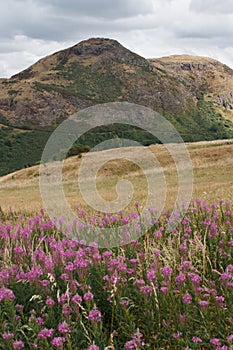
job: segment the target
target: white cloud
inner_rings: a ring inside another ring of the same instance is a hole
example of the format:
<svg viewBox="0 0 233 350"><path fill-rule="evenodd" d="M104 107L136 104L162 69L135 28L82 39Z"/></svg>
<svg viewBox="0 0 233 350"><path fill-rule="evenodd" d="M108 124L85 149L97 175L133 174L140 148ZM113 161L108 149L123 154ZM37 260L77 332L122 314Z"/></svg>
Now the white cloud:
<svg viewBox="0 0 233 350"><path fill-rule="evenodd" d="M222 14L220 13L228 14L233 13L233 4L232 0L203 0L192 0L191 3L191 7L190 5L191 10L198 12L202 12L212 14Z"/></svg>
<svg viewBox="0 0 233 350"><path fill-rule="evenodd" d="M85 16L99 18L108 18L131 17L140 14L144 14L152 12L156 1L150 0L142 0L136 3L135 0L120 0L116 1L102 0L71 0L67 1L61 0L35 0L39 7L42 3L43 4L57 13L73 15L74 13L80 16L84 15Z"/></svg>
<svg viewBox="0 0 233 350"><path fill-rule="evenodd" d="M90 37L107 37L117 39L125 46L145 57L155 57L173 54L180 54L184 53L197 54L218 58L233 67L233 4L232 0L224 0L220 1L210 0L141 0L137 2L133 0L119 0L114 2L107 0L10 0L1 4L0 21L0 76L10 76L32 64L41 57L75 44Z"/></svg>

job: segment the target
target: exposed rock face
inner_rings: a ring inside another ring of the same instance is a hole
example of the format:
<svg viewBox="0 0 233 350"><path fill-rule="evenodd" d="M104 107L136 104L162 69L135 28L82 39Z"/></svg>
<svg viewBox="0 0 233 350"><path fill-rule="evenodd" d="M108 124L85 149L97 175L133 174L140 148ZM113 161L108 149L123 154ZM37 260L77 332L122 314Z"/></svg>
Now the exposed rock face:
<svg viewBox="0 0 233 350"><path fill-rule="evenodd" d="M152 61L155 65L158 64L165 70L176 77L180 81L197 97L200 95L216 94L218 92L224 91L226 88L229 92L233 91L233 70L221 63L215 60L208 58L204 57L200 57L185 55L175 56L166 57L159 59L153 59Z"/></svg>
<svg viewBox="0 0 233 350"><path fill-rule="evenodd" d="M205 95L219 106L232 109L233 71L229 68L214 60L189 56L174 56L148 60L128 50L115 40L97 38L84 41L72 47L42 59L32 66L9 79L1 79L0 84L0 112L8 121L11 125L26 126L33 128L48 128L53 127L68 116L79 110L98 103L117 101L125 101L142 104L161 112L167 112L175 116L183 115L191 109L196 108L199 97Z"/></svg>
<svg viewBox="0 0 233 350"><path fill-rule="evenodd" d="M230 110L233 110L233 92L231 92L224 94L220 94L215 98L214 102L220 106Z"/></svg>
<svg viewBox="0 0 233 350"><path fill-rule="evenodd" d="M116 61L127 64L135 66L147 67L151 67L151 63L144 58L126 49L119 43L116 40L96 38L98 39L92 39L84 41L79 44L74 46L69 49L64 51L59 55L59 59L63 60L65 58L69 58L69 56L73 54L77 56L82 59L85 58L89 58L95 56L102 58L110 58Z"/></svg>

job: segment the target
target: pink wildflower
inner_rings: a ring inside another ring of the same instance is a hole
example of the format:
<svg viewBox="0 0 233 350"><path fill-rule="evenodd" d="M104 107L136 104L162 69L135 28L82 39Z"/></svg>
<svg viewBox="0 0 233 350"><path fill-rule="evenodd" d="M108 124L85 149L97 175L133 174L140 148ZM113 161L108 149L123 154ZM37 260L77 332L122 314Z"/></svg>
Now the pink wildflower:
<svg viewBox="0 0 233 350"><path fill-rule="evenodd" d="M102 317L101 313L97 308L95 304L93 309L89 311L88 318L90 321L95 322L100 322Z"/></svg>
<svg viewBox="0 0 233 350"><path fill-rule="evenodd" d="M61 333L65 333L63 334L68 333L69 333L71 332L69 326L69 324L65 321L61 322L63 323L58 324L58 331Z"/></svg>
<svg viewBox="0 0 233 350"><path fill-rule="evenodd" d="M17 340L13 342L13 346L14 350L20 350L24 348L24 342L20 340Z"/></svg>
<svg viewBox="0 0 233 350"><path fill-rule="evenodd" d="M38 334L38 338L46 339L50 337L52 337L54 331L53 329L49 329L45 328L41 330Z"/></svg>
<svg viewBox="0 0 233 350"><path fill-rule="evenodd" d="M192 296L187 292L183 295L182 299L185 304L188 305L192 303Z"/></svg>
<svg viewBox="0 0 233 350"><path fill-rule="evenodd" d="M52 345L56 347L60 347L61 348L63 344L66 340L64 337L55 337L51 342Z"/></svg>
<svg viewBox="0 0 233 350"><path fill-rule="evenodd" d="M211 340L210 338L210 343L215 346L221 346L222 343L221 342L218 338L212 338Z"/></svg>

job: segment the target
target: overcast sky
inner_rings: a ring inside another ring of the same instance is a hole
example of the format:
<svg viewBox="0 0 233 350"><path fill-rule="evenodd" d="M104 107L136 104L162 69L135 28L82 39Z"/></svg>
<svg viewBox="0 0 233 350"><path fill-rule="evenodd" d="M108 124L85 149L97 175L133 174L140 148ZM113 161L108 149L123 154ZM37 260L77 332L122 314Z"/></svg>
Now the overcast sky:
<svg viewBox="0 0 233 350"><path fill-rule="evenodd" d="M174 54L189 54L207 56L220 60L233 68L233 0L87 0L0 0L0 77L8 77L28 67L42 57L75 44L90 37L104 37L116 39L128 48L145 57L159 57Z"/></svg>

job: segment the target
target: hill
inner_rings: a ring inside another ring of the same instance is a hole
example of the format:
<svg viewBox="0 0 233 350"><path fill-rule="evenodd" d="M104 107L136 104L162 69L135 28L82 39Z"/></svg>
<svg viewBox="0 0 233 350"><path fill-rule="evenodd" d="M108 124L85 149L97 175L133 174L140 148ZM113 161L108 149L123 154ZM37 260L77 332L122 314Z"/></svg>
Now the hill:
<svg viewBox="0 0 233 350"><path fill-rule="evenodd" d="M173 123L185 141L194 141L233 138L232 114L233 106L233 71L228 67L214 60L208 58L188 56L173 56L155 59L146 59L128 50L115 40L98 38L94 38L82 42L70 48L55 53L42 59L27 69L7 79L0 79L0 176L15 170L32 165L40 161L42 150L52 130L62 121L75 112L90 106L101 103L117 101L126 101L146 106L151 108L162 114ZM101 129L93 130L78 142L92 147L101 140L114 136L135 138L146 146L156 142L155 138L141 130L134 130L125 126L114 125Z"/></svg>
<svg viewBox="0 0 233 350"><path fill-rule="evenodd" d="M222 199L226 201L231 201L233 194L233 184L232 177L233 159L232 155L233 151L233 139L231 140L226 140L186 143L191 158L193 169L193 199L197 198L212 203ZM2 177L0 177L0 195L1 201L0 206L5 211L10 207L17 211L24 210L37 212L43 206L39 186L39 165L20 170ZM96 183L97 188L101 196L108 201L115 200L117 196L116 189L116 185L119 180L123 178L131 182L134 188L134 193L126 210L131 213L134 209L134 203L138 201L142 206L145 202L147 194L148 183L145 175L136 164L124 159L116 159L109 161L99 170ZM178 186L177 170L174 162L164 145L150 145L149 149L160 163L165 176L166 186L166 201L165 205L167 209L173 208L177 196ZM71 157L65 160L63 171L63 188L68 202L74 210L78 204L83 209L92 210L83 199L77 184L77 172L82 160L77 157ZM110 150L105 150L100 157L97 152L94 162L99 162L99 160L104 158L108 159L107 153ZM127 148L127 152L132 152L132 156L137 151L137 147ZM155 190L158 198L162 198L158 188ZM146 171L154 171L154 169L147 168ZM124 154L123 147L120 154Z"/></svg>

